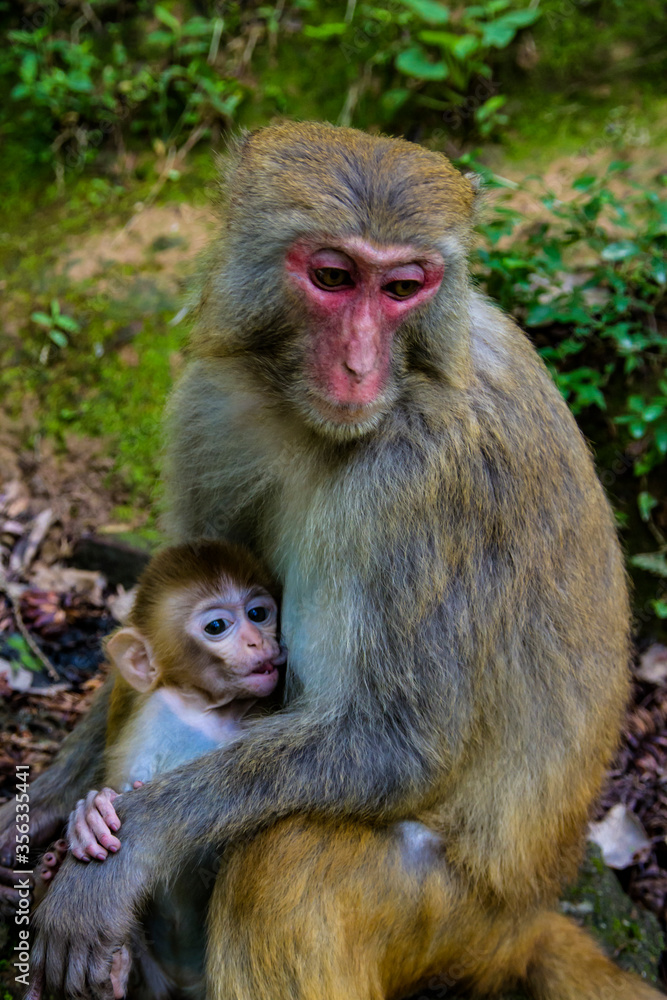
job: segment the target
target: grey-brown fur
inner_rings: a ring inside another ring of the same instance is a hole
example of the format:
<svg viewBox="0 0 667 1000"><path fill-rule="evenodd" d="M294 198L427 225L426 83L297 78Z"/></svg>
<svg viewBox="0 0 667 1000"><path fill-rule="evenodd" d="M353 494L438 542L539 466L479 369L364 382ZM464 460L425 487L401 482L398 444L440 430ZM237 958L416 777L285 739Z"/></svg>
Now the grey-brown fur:
<svg viewBox="0 0 667 1000"><path fill-rule="evenodd" d="M481 988L500 986L506 977L526 975L544 1000L651 997L654 993L602 963L599 982L581 986L598 959L555 942L553 964L532 921L576 869L586 817L615 744L627 690L628 608L623 566L612 518L585 443L548 373L522 332L471 288L465 258L470 238L471 188L443 158L412 146L320 125L269 128L242 142L230 172L227 215L209 261L192 361L170 405L170 528L179 539L208 534L252 544L283 586L283 625L290 658L292 700L282 712L258 722L242 743L198 761L128 797L123 806L123 851L99 869L62 871L46 903L37 955L56 984L69 960L73 994L103 996L105 947L121 940L133 909L159 878L171 878L192 847L230 844L291 816L326 823L321 850L350 820L379 831L396 821L420 821L440 836L459 908L449 924L444 901L440 936L483 933L498 944L468 975ZM445 280L434 299L398 331L386 407L372 422L345 434L330 433L310 415L302 363L306 321L281 272L284 253L296 237L311 232L438 248L445 258ZM211 953L214 997L251 997L249 956L213 935ZM278 949L274 962L255 974L255 996L273 1000L315 996L293 970L277 985L285 953ZM315 967L330 946L319 938L304 961ZM368 890L392 887L379 867ZM322 1000L352 994L341 986L324 988ZM361 984L355 997L384 996ZM360 916L359 936L373 921Z"/></svg>

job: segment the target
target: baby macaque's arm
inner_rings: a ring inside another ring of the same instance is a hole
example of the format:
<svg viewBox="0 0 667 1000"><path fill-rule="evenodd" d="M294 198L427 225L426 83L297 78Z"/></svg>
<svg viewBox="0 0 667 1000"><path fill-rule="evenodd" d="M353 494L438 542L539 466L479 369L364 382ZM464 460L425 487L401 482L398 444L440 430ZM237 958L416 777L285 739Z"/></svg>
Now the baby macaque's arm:
<svg viewBox="0 0 667 1000"><path fill-rule="evenodd" d="M119 830L121 824L112 804L119 794L107 786L100 791L91 790L85 798L78 801L69 818L67 833L67 837L71 853L78 859L85 862L94 859L101 861L105 860L109 852L114 853L120 849L120 840L113 835ZM132 787L139 788L143 783L137 780Z"/></svg>

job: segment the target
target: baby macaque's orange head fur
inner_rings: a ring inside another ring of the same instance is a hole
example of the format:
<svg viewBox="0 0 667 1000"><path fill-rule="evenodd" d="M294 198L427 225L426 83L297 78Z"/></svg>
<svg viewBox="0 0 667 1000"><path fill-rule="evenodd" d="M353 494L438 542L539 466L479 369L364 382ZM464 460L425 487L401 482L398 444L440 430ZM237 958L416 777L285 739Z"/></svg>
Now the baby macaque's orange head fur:
<svg viewBox="0 0 667 1000"><path fill-rule="evenodd" d="M276 588L260 562L246 549L226 542L203 541L166 548L153 558L141 578L128 624L112 635L106 645L107 654L129 685L139 692L150 692L161 686L169 686L206 696L212 707L219 707L233 700L262 698L272 693L279 680L278 666L286 660L277 639L278 606L271 594Z"/></svg>

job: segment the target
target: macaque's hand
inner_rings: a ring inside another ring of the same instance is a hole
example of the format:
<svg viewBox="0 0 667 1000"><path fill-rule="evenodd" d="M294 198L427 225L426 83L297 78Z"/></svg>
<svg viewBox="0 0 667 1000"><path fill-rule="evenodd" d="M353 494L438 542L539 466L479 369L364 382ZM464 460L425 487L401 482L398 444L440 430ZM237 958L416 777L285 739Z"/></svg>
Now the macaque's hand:
<svg viewBox="0 0 667 1000"><path fill-rule="evenodd" d="M91 790L84 799L79 800L69 818L67 836L71 853L81 861L87 862L92 859L105 860L109 852L115 853L121 848L120 840L113 835L120 827L120 821L112 804L119 794L112 789L105 786L101 791Z"/></svg>
<svg viewBox="0 0 667 1000"><path fill-rule="evenodd" d="M26 877L14 874L16 851L16 830L17 816L15 803L13 799L0 807L0 916L15 916L19 899L18 892L15 886L17 881ZM40 805L36 797L30 801L30 848L45 847L60 833L68 818L52 807Z"/></svg>
<svg viewBox="0 0 667 1000"><path fill-rule="evenodd" d="M118 1000L124 994L130 961L129 944L137 928L134 913L142 896L142 866L134 862L131 851L122 851L102 866L82 865L69 854L34 916L35 937L31 955L30 989L26 1000L39 1000L51 996L81 1000Z"/></svg>

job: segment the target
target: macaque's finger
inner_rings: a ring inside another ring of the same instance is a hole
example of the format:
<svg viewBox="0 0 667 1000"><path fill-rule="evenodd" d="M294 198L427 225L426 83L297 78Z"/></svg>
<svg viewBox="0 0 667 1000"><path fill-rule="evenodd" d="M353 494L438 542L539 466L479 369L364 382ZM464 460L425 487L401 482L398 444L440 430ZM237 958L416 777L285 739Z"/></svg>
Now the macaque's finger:
<svg viewBox="0 0 667 1000"><path fill-rule="evenodd" d="M119 829L121 824L112 803L118 797L118 793L110 788L105 788L97 794L93 800L94 806L109 830L115 832Z"/></svg>
<svg viewBox="0 0 667 1000"><path fill-rule="evenodd" d="M96 808L92 808L87 811L85 819L87 827L94 837L97 843L103 848L112 853L114 853L120 849L120 840L113 835L103 817Z"/></svg>
<svg viewBox="0 0 667 1000"><path fill-rule="evenodd" d="M143 786L144 782L138 780L133 783L133 789L137 789Z"/></svg>
<svg viewBox="0 0 667 1000"><path fill-rule="evenodd" d="M127 986L132 963L130 951L125 945L123 947L114 952L112 962L110 976L113 992L114 1000L121 1000L125 995L127 991Z"/></svg>

